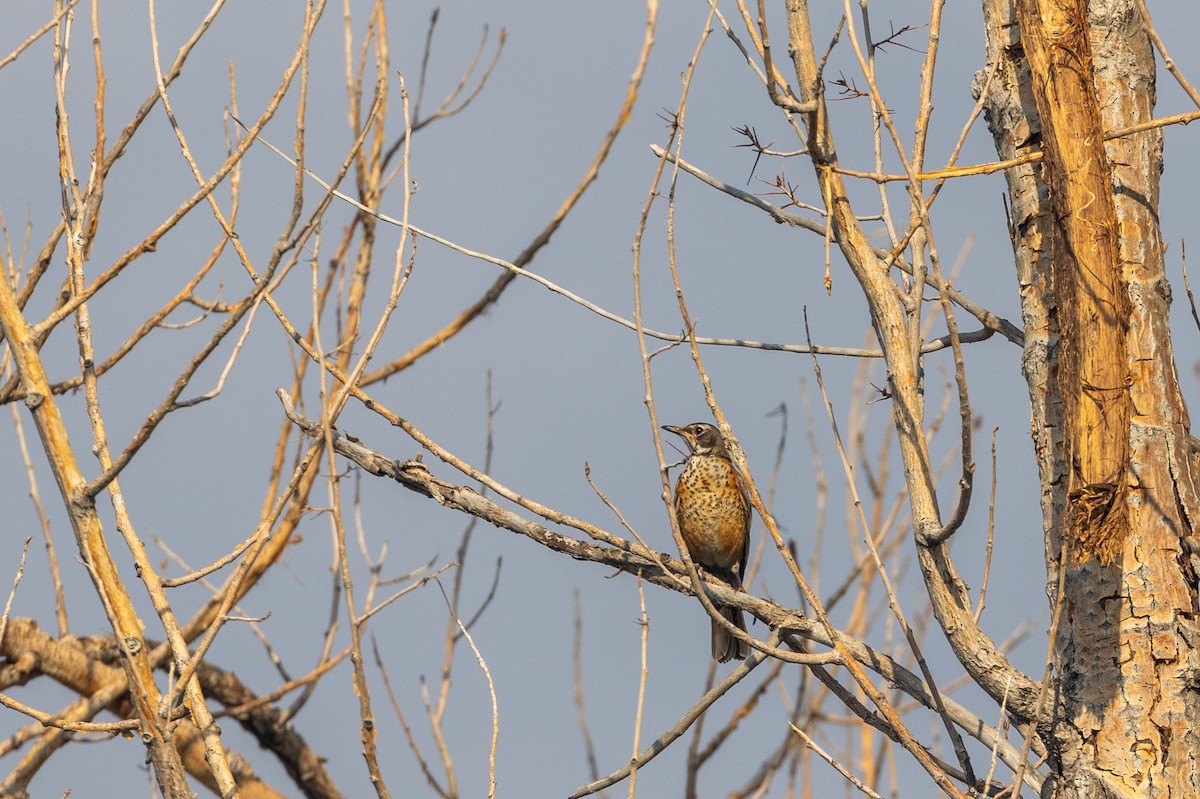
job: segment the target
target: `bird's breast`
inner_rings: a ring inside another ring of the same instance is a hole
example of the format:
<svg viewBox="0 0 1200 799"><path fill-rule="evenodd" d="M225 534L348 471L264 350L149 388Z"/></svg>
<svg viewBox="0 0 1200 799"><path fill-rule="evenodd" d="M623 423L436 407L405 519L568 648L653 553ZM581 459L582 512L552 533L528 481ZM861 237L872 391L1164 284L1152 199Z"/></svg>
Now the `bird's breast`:
<svg viewBox="0 0 1200 799"><path fill-rule="evenodd" d="M693 559L709 568L728 569L740 562L745 552L750 518L749 505L732 464L724 458L692 456L677 482L675 504L682 535Z"/></svg>

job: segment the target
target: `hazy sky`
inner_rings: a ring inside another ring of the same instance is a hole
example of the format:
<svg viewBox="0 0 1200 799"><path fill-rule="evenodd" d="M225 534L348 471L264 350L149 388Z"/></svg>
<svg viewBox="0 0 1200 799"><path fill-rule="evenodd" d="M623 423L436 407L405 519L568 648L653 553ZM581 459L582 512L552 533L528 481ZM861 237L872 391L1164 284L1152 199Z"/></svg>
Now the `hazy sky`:
<svg viewBox="0 0 1200 799"><path fill-rule="evenodd" d="M517 281L484 319L371 393L459 456L482 468L487 430L487 374L495 403L493 477L521 494L625 535L587 483L583 468L650 546L672 553L634 334L528 281ZM469 248L511 260L529 243L582 175L622 101L646 25L644 4L495 1L450 3L440 11L423 107L429 111L454 87L489 24L488 56L502 27L508 42L488 87L467 110L416 135L411 154L414 223ZM488 595L497 562L503 559L495 600L471 631L496 683L501 724L497 767L500 796L563 796L590 780L570 682L575 592L582 608L584 689L601 773L629 759L640 665L637 585L634 578L563 558L504 531L479 525L465 566L464 617ZM258 520L281 413L274 389L292 384L288 337L264 307L220 398L170 417L121 479L141 537L160 537L195 566L216 559L249 534ZM822 240L682 175L673 222L679 270L698 335L803 344L805 308L817 344L861 346L870 324L853 279L835 253L827 296ZM824 592L841 582L860 531L846 511L843 475L806 356L739 348L707 348L704 360L761 487L770 479L786 404L789 429L775 496L775 515L803 558L820 554ZM967 349L976 432L977 497L954 550L968 583L978 588L985 540L992 428L999 428L995 552L984 628L998 641L1032 618L1032 637L1012 654L1020 667L1040 675L1047 622L1040 514L1019 348L998 336ZM631 248L656 165L650 146L665 143L684 72L703 33L708 5L665 2L647 75L634 114L594 187L530 268L617 315L632 318ZM820 205L805 159L754 158L733 129L749 125L776 151L801 147L734 45L717 29L701 53L684 123L683 156L723 181L778 203L769 183L781 174L803 202ZM203 169L214 169L224 155L230 64L236 69L241 117L255 119L294 50L300 4L238 3L226 8L170 92L175 110ZM0 207L15 251L28 221L35 253L60 217L49 40L45 38L0 72ZM1004 180L996 174L949 183L934 208L936 243L946 269L963 260L957 288L1019 326L1018 296L1003 213ZM162 221L195 187L160 108L113 171L89 271L97 273ZM313 512L285 560L244 602L296 677L318 658L331 601L329 522ZM649 675L642 743L675 722L703 691L708 664L708 622L695 600L649 587ZM452 561L467 519L381 479L356 475L343 486L362 495L362 532L372 554L388 546L387 575ZM218 240L217 224L203 207L92 304L98 352L108 353L189 276ZM421 702L421 678L436 687L448 611L436 586L426 585L379 615L371 626L403 709L428 757L435 757ZM497 268L422 240L413 273L375 364L404 353L480 296L498 275ZM112 441L121 447L218 321L155 336L100 383ZM950 3L945 9L928 165L944 163L972 108L969 84L984 64L978 4ZM307 155L312 170L331 176L349 146L341 5L330 6L313 45ZM145 4L111 1L102 12L110 142L155 85ZM343 665L323 682L296 723L347 796L368 796L349 668ZM1169 130L1162 214L1174 290L1177 356L1189 396L1197 349L1177 265L1196 181L1190 128ZM72 747L32 784L37 795L107 796L142 791L140 744L122 740ZM916 2L875 3L873 35L914 27L878 56L881 85L902 136L910 137L929 9ZM490 715L484 678L465 648L461 650L446 724L463 795L485 795ZM245 159L238 234L253 259L265 265L291 205L293 168L263 146ZM787 710L773 691L702 775L702 795L721 795L743 784L750 766L785 737ZM73 633L107 633L40 451L33 454L67 580ZM15 570L22 539L39 531L10 422L0 426L0 479L6 487L0 581ZM666 263L666 197L653 210L641 253L646 324L664 332L682 329ZM400 132L398 70L415 94L431 4L388 4L393 84L388 129ZM654 397L662 423L708 420L708 412L686 347L653 360ZM858 362L824 358L821 363L840 427L865 414L868 453L891 435L885 402L867 405L851 391ZM381 760L395 796L430 794L373 671ZM87 164L93 87L86 11L74 29L70 98L77 164ZM229 625L209 656L265 694L281 681L245 626ZM828 91L842 166L873 171L869 106ZM54 628L44 551L35 539L13 612ZM352 403L340 427L393 458L417 455L413 440ZM638 775L642 796L680 795L687 742L681 742ZM207 9L166 2L157 8L161 51L173 54ZM0 33L0 54L7 53L49 17L49 4L14 4ZM813 402L820 464L830 484L824 528L817 530L817 491L801 400L803 379ZM399 232L382 226L367 319L381 311ZM299 325L311 317L307 261L275 296ZM942 507L953 501L958 409L951 407L932 453L947 462ZM770 546L754 591L794 605L795 590ZM285 793L294 787L228 719L226 741ZM46 349L53 380L78 372L72 327L63 324ZM1164 8L1155 18L1186 73L1193 25ZM248 278L228 251L201 294L237 296ZM84 469L95 475L82 399L61 398ZM844 32L825 74L866 88ZM931 421L953 368L947 352L926 363ZM907 538L892 575L911 604L920 593ZM39 320L65 273L61 248L29 312ZM995 159L982 119L970 133L960 164ZM331 210L316 257L327 262L351 210ZM294 98L263 133L273 144L291 149ZM1160 76L1160 116L1190 110L1165 70ZM932 632L926 654L943 682L960 672ZM66 705L65 692L41 685L20 695L45 710ZM820 40L831 38L841 5L813 3ZM927 795L932 782L899 753L911 796ZM193 585L171 594L184 618L208 596ZM184 395L211 389L232 341ZM773 33L780 68L788 75L783 19L776 7ZM876 189L853 186L862 213L879 213ZM996 723L995 706L967 690L958 698ZM752 679L716 705L720 720L752 689ZM355 37L365 30L369 3L351 2ZM425 453L434 474L456 484L467 479ZM840 789L842 779L819 765L813 783ZM384 213L400 213L399 183L382 202ZM888 197L900 220L906 196L896 187ZM901 484L895 463L887 482L889 504ZM876 243L887 241L880 222L866 223ZM4 733L26 723L6 710ZM102 781L83 770L106 764ZM321 187L308 183L309 208Z"/></svg>

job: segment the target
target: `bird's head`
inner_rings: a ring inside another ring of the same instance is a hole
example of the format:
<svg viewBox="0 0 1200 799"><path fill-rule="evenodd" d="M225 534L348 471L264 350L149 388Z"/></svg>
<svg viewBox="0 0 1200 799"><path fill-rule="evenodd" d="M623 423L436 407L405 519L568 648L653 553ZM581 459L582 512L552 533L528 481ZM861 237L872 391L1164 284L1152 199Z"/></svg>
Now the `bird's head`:
<svg viewBox="0 0 1200 799"><path fill-rule="evenodd" d="M662 429L680 436L688 446L690 454L700 456L718 455L728 457L724 440L719 430L713 425L707 423L695 422L682 427L664 425Z"/></svg>

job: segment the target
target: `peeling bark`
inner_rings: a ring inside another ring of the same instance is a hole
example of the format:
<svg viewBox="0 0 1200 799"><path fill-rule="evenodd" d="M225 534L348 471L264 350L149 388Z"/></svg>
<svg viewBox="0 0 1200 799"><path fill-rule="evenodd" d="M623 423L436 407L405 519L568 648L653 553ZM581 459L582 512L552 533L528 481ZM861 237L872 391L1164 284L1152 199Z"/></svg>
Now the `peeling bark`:
<svg viewBox="0 0 1200 799"><path fill-rule="evenodd" d="M1024 371L1028 382L1042 491L1051 597L1062 573L1065 602L1057 635L1054 714L1044 726L1055 773L1042 795L1060 797L1130 796L1189 797L1200 795L1198 728L1196 590L1190 541L1198 513L1197 469L1185 403L1180 393L1168 326L1170 296L1157 217L1162 156L1162 131L1155 130L1104 142L1104 132L1145 121L1152 116L1155 90L1154 56L1136 5L1125 0L1016 0L985 0L989 58L1001 59L1001 80L994 80L987 99L988 121L1002 158L1042 146L1043 166L1009 170L1013 215L1011 222L1026 333ZM1058 554L1064 538L1072 554L1064 564Z"/></svg>

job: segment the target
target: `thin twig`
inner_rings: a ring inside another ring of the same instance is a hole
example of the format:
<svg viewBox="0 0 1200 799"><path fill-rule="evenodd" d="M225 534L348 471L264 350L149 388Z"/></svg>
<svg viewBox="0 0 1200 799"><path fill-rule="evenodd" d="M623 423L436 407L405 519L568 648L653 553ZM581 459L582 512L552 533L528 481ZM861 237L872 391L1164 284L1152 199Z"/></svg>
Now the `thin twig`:
<svg viewBox="0 0 1200 799"><path fill-rule="evenodd" d="M995 747L993 747L990 760L988 772L984 779L984 785L990 785L994 776L998 762L997 751ZM1003 724L1006 718L1008 692L1006 691L1002 697L998 715L1000 724Z"/></svg>
<svg viewBox="0 0 1200 799"><path fill-rule="evenodd" d="M104 734L111 735L125 733L139 728L139 721L135 719L129 719L121 721L100 723L76 721L71 721L54 714L45 713L4 694L0 693L0 703L12 710L19 712L32 718L45 727L51 727L70 732Z"/></svg>
<svg viewBox="0 0 1200 799"><path fill-rule="evenodd" d="M990 569L993 551L993 545L995 525L995 502L998 478L997 463L997 436L999 428L995 427L992 432L991 454L992 466L992 475L988 511L988 524L985 557L977 607L974 619L978 623L984 610L986 593L990 575Z"/></svg>
<svg viewBox="0 0 1200 799"><path fill-rule="evenodd" d="M575 589L573 596L574 624L574 631L572 652L574 697L590 775L593 781L600 777L596 758L595 748L587 718L583 687L583 669L582 646L583 638L582 619L579 590Z"/></svg>
<svg viewBox="0 0 1200 799"><path fill-rule="evenodd" d="M49 520L42 503L35 470L30 455L24 431L24 421L15 402L11 407L13 426L29 486L29 494L42 531L43 541L47 554L47 564L54 590L55 602L55 613L59 637L67 635L69 630L66 608L65 594ZM6 375L10 352L5 352ZM4 637L0 633L0 641Z"/></svg>
<svg viewBox="0 0 1200 799"><path fill-rule="evenodd" d="M3 642L7 628L12 605L14 601L17 588L22 579L24 572L25 564L31 537L27 537L23 542L22 552L9 595L6 601L3 613L0 617L0 642Z"/></svg>
<svg viewBox="0 0 1200 799"><path fill-rule="evenodd" d="M1200 106L1200 93L1185 77L1175 61L1170 55L1164 43L1153 24L1149 11L1144 0L1135 0L1142 17L1144 26L1154 45L1161 55L1164 65L1191 99L1195 105Z"/></svg>
<svg viewBox="0 0 1200 799"><path fill-rule="evenodd" d="M455 617L457 626L473 652L487 682L491 704L491 742L489 752L489 788L488 795L489 799L494 799L496 790L496 751L500 727L498 706L493 679L486 662L466 627L460 620ZM439 579L438 584L441 589L448 608L453 613L448 596Z"/></svg>
<svg viewBox="0 0 1200 799"><path fill-rule="evenodd" d="M643 581L640 574L635 576L640 608L639 625L640 658L639 681L635 714L633 725L633 739L631 759L631 769L629 775L629 799L635 799L639 764L637 759L644 716L646 691L649 676L648 657L648 649L650 625L646 607Z"/></svg>
<svg viewBox="0 0 1200 799"><path fill-rule="evenodd" d="M242 555L254 542L256 536L251 536L239 544L230 552L207 566L178 577L161 579L162 588L170 588L182 586L202 579L232 562Z"/></svg>
<svg viewBox="0 0 1200 799"><path fill-rule="evenodd" d="M39 28L28 36L25 40L6 56L0 60L0 69L14 61L30 46L48 32L56 27L65 15L72 12L78 0L69 0L65 5L61 5L50 19Z"/></svg>
<svg viewBox="0 0 1200 799"><path fill-rule="evenodd" d="M651 743L623 767L603 778L581 787L571 794L570 799L575 799L595 793L628 777L634 769L643 767L687 731L696 720L717 700L765 660L766 656L760 652L754 651L725 678L711 689L674 725ZM769 643L774 647L778 642L777 636L773 633Z"/></svg>
<svg viewBox="0 0 1200 799"><path fill-rule="evenodd" d="M1181 263L1183 279L1191 313L1198 330L1200 330L1200 315L1198 315L1196 305L1187 270L1186 261L1186 241L1181 239Z"/></svg>
<svg viewBox="0 0 1200 799"><path fill-rule="evenodd" d="M373 634L372 639L372 646L375 663L383 681L385 689L394 712L399 720L404 731L407 743L428 783L433 790L443 799L452 799L455 795L450 794L438 781L416 741L411 728L400 706L394 691L376 640Z"/></svg>
<svg viewBox="0 0 1200 799"><path fill-rule="evenodd" d="M881 795L872 789L855 775L838 759L834 757L821 747L799 726L789 723L791 730L802 739L806 747L814 752L823 759L856 788L871 799L884 799Z"/></svg>
<svg viewBox="0 0 1200 799"><path fill-rule="evenodd" d="M351 650L347 648L329 658L323 659L318 666L302 677L288 681L272 691L242 704L227 708L217 713L216 717L227 716L236 718L272 704L293 691L315 683L325 674L350 655Z"/></svg>

